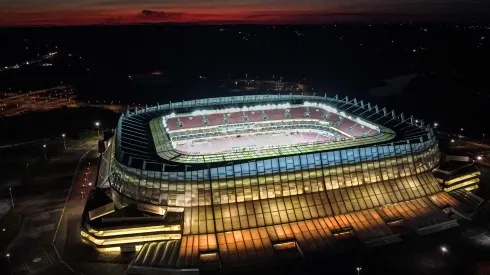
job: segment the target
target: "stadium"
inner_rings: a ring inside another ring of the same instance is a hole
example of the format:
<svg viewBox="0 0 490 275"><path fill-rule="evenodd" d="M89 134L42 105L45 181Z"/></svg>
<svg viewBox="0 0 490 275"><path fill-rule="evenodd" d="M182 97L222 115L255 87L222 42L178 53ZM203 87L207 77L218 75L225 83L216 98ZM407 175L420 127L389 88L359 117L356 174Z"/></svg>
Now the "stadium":
<svg viewBox="0 0 490 275"><path fill-rule="evenodd" d="M398 242L407 234L425 235L458 226L458 219L469 215L483 202L480 198L463 189L445 193L431 171L439 165L440 154L434 131L428 123L355 99L323 96L291 95L258 95L212 98L170 103L128 112L120 117L114 136L99 144L100 158L97 188L90 196L83 215L81 235L86 242L102 251L139 251L130 269L133 273L159 268L193 271L271 262L286 257L305 257L317 251L338 252L339 243L352 238L364 246L371 247Z"/></svg>

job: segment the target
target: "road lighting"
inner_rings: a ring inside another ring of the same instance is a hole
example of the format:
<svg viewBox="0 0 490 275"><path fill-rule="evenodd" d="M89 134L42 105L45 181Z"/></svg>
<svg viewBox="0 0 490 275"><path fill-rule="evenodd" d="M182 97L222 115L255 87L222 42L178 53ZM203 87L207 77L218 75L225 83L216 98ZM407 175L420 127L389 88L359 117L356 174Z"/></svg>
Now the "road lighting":
<svg viewBox="0 0 490 275"><path fill-rule="evenodd" d="M65 133L61 133L63 134L61 135L63 139L64 147L66 151L66 139L65 141L66 134Z"/></svg>
<svg viewBox="0 0 490 275"><path fill-rule="evenodd" d="M477 156L477 160L481 161L482 160L482 156Z"/></svg>
<svg viewBox="0 0 490 275"><path fill-rule="evenodd" d="M6 256L8 259L9 265L10 263L10 254L8 253L7 252Z"/></svg>
<svg viewBox="0 0 490 275"><path fill-rule="evenodd" d="M438 127L438 123L436 121L434 124L435 129L436 128Z"/></svg>
<svg viewBox="0 0 490 275"><path fill-rule="evenodd" d="M26 162L26 166L27 172L28 181L30 184L30 175L29 166L29 162Z"/></svg>
<svg viewBox="0 0 490 275"><path fill-rule="evenodd" d="M43 150L45 158L45 160L47 160L46 147L48 146L45 144L43 144Z"/></svg>
<svg viewBox="0 0 490 275"><path fill-rule="evenodd" d="M358 275L361 273L359 272L363 269L361 267L357 267L356 270Z"/></svg>
<svg viewBox="0 0 490 275"><path fill-rule="evenodd" d="M11 189L10 187L9 190L9 191L11 199L12 208L14 208L14 203L12 194Z"/></svg>
<svg viewBox="0 0 490 275"><path fill-rule="evenodd" d="M448 253L448 250L446 246L441 246L441 248L440 249L443 255L444 256L447 251Z"/></svg>
<svg viewBox="0 0 490 275"><path fill-rule="evenodd" d="M95 125L97 128L97 132L100 137L99 126L100 126L100 122L97 121L96 120Z"/></svg>

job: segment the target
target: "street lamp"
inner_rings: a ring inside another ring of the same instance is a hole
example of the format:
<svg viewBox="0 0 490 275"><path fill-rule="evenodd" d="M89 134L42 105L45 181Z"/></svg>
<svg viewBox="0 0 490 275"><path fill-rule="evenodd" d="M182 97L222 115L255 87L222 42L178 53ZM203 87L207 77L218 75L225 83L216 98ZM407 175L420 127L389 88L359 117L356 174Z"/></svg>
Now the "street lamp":
<svg viewBox="0 0 490 275"><path fill-rule="evenodd" d="M10 187L9 190L9 191L11 199L12 208L14 208L14 203L12 194L11 189Z"/></svg>
<svg viewBox="0 0 490 275"><path fill-rule="evenodd" d="M8 252L5 256L8 258L9 263L10 265L10 255Z"/></svg>
<svg viewBox="0 0 490 275"><path fill-rule="evenodd" d="M43 144L43 150L45 158L45 160L47 160L46 147L48 146L45 144Z"/></svg>
<svg viewBox="0 0 490 275"><path fill-rule="evenodd" d="M477 156L477 160L481 161L482 160L482 156Z"/></svg>
<svg viewBox="0 0 490 275"><path fill-rule="evenodd" d="M97 128L97 132L100 137L99 126L100 126L100 122L97 121L96 120L95 125Z"/></svg>
<svg viewBox="0 0 490 275"><path fill-rule="evenodd" d="M358 275L361 273L359 272L363 269L361 267L357 267L356 270Z"/></svg>
<svg viewBox="0 0 490 275"><path fill-rule="evenodd" d="M441 246L441 248L440 249L443 255L444 256L447 251L448 253L448 250L446 246Z"/></svg>
<svg viewBox="0 0 490 275"><path fill-rule="evenodd" d="M66 151L66 139L65 141L66 134L65 133L61 133L63 134L61 135L63 139L64 147Z"/></svg>
<svg viewBox="0 0 490 275"><path fill-rule="evenodd" d="M453 139L451 139L451 143L454 143L456 141Z"/></svg>
<svg viewBox="0 0 490 275"><path fill-rule="evenodd" d="M436 121L434 124L435 129L436 128L438 127L438 123Z"/></svg>
<svg viewBox="0 0 490 275"><path fill-rule="evenodd" d="M30 182L30 175L29 166L29 162L26 162L26 166L27 172L28 182Z"/></svg>

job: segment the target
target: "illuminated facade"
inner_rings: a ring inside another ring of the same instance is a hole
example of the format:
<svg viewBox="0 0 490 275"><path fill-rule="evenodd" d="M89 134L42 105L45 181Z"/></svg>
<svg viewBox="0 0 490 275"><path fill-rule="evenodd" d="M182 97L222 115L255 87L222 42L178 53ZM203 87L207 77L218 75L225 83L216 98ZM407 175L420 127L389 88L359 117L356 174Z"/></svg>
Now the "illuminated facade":
<svg viewBox="0 0 490 275"><path fill-rule="evenodd" d="M136 261L133 268L169 266L173 268L200 268L210 263L216 266L237 264L245 258L251 262L266 261L285 250L297 250L300 256L319 249L329 249L342 237L355 237L368 246L376 246L399 241L400 226L418 234L427 234L458 225L443 210L448 207L457 207L461 203L444 192L431 172L439 163L440 154L433 131L428 125L364 102L346 98L290 95L262 95L204 99L156 106L125 114L120 118L115 138L108 143L108 149L102 154L98 185L109 185L116 210L137 204L163 208L164 215L183 212L178 238L168 238L155 245L146 242L134 243L143 247L141 253L162 253L157 247L176 249L178 256L163 263L145 262L144 257ZM277 146L268 148L221 152L210 155L190 154L177 150L175 141L192 133L201 137L212 137L227 134L221 125L233 125L232 135L250 134L249 126L238 128L234 126L251 123L273 129L314 129L325 133L334 131L335 142L312 142L296 146ZM269 118L280 110L284 117L274 120ZM222 117L223 121L213 125L213 116Z"/></svg>

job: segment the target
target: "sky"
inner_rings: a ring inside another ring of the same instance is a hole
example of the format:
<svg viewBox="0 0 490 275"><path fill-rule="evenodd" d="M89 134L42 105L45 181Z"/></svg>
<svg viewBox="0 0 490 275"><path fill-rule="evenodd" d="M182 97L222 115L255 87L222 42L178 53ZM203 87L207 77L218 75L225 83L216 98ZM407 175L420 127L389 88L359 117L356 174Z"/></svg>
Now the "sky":
<svg viewBox="0 0 490 275"><path fill-rule="evenodd" d="M490 18L490 0L307 0L146 0L0 0L0 26L84 25L99 24L131 24L165 22L178 23L229 24L319 24L343 21L387 21L400 20L423 21L459 21L484 20Z"/></svg>

